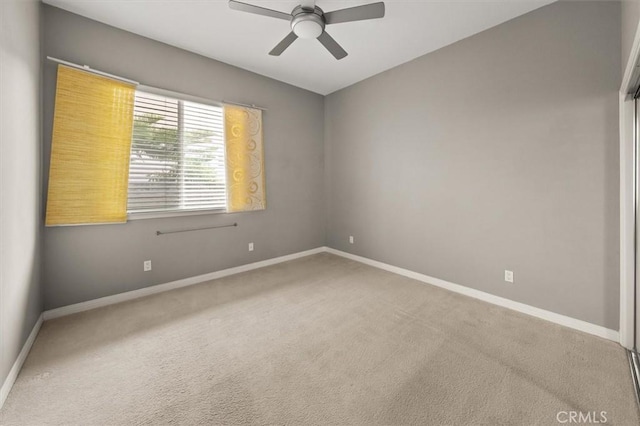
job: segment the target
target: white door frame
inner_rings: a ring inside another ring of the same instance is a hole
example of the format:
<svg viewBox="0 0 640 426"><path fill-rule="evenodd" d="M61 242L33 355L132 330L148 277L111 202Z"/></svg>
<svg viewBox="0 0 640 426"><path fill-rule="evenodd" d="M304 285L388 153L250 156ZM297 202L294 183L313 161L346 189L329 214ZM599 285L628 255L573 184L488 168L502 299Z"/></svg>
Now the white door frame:
<svg viewBox="0 0 640 426"><path fill-rule="evenodd" d="M635 117L634 100L627 95L637 77L636 66L640 59L640 31L636 30L634 41L624 74L619 94L620 144L620 319L619 332L621 345L631 350L634 345L635 323L634 307L635 301L635 243L634 239L635 229L634 170L634 123Z"/></svg>

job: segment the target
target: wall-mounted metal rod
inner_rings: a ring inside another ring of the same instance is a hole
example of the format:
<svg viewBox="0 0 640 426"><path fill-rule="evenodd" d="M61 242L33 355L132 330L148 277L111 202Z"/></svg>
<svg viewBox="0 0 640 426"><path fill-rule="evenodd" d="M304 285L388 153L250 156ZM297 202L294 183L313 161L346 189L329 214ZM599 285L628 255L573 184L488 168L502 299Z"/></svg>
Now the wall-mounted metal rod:
<svg viewBox="0 0 640 426"><path fill-rule="evenodd" d="M135 85L139 85L140 84L136 81L108 73L91 68L86 65L81 65L70 62L49 56L47 56L47 59L54 62L82 70L109 78L122 81Z"/></svg>
<svg viewBox="0 0 640 426"><path fill-rule="evenodd" d="M164 232L160 231L156 231L157 236L170 234L177 233L188 232L202 230L203 230L232 227L236 227L238 226L237 222L229 225L214 226L208 227L193 228L180 230L166 231Z"/></svg>
<svg viewBox="0 0 640 426"><path fill-rule="evenodd" d="M262 107L254 105L255 104L248 104L236 102L229 101L223 100L222 103L245 107L256 109L264 111L267 111L267 108Z"/></svg>
<svg viewBox="0 0 640 426"><path fill-rule="evenodd" d="M71 67L75 68L106 77L117 80L129 83L138 86L142 85L139 82L123 77L101 71L92 68L87 65L82 65L74 63L53 57L47 56L48 60ZM257 109L264 111L267 111L267 108L266 108L251 104L247 104L229 101L223 101L218 103L224 103Z"/></svg>

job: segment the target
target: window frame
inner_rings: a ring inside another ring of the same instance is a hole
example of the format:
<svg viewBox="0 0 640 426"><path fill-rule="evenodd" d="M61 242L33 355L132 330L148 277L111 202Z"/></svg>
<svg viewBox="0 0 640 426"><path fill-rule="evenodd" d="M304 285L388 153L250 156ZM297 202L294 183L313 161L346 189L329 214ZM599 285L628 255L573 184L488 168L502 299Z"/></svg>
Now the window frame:
<svg viewBox="0 0 640 426"><path fill-rule="evenodd" d="M204 215L213 214L229 214L227 207L223 208L182 209L142 212L130 212L127 209L127 221L132 220L139 220L163 218ZM138 85L135 90L138 91L173 98L182 101L193 102L222 108L223 112L223 130L224 128L224 104L210 99L150 86L142 85ZM227 186L225 183L225 191L226 205L228 202L228 193ZM226 164L224 172L226 176Z"/></svg>

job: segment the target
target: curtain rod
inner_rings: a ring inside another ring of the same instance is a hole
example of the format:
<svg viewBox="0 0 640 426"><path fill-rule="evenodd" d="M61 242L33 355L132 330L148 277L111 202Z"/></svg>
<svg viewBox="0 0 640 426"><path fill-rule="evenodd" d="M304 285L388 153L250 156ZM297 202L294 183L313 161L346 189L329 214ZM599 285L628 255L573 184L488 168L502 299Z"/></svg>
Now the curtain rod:
<svg viewBox="0 0 640 426"><path fill-rule="evenodd" d="M267 111L267 108L257 106L253 104L247 104L236 102L229 101L223 100L222 103L224 104L228 104L256 109L264 111Z"/></svg>
<svg viewBox="0 0 640 426"><path fill-rule="evenodd" d="M130 83L135 85L139 85L140 83L136 81L104 72L91 68L87 65L81 65L62 60L54 57L47 56L47 59L58 63L89 72L110 78Z"/></svg>
<svg viewBox="0 0 640 426"><path fill-rule="evenodd" d="M136 85L141 85L140 82L101 71L92 68L87 65L81 65L70 62L53 57L47 56L48 60L61 64L106 77ZM245 104L237 102L227 101L226 100L221 102L223 103L246 107L267 111L267 108L260 107L252 104Z"/></svg>

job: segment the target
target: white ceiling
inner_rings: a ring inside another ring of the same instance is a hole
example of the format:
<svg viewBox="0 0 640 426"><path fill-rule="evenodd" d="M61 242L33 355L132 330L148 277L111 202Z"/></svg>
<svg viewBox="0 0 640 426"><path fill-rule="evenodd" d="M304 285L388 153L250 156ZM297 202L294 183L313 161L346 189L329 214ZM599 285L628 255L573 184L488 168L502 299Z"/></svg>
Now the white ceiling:
<svg viewBox="0 0 640 426"><path fill-rule="evenodd" d="M327 32L335 38L350 55L339 61L335 60L317 40L297 40L279 57L268 56L268 52L291 30L287 21L230 10L226 0L43 0L49 4L92 19L230 64L325 95L540 7L555 0L505 0L499 1L477 0L386 0L386 16L382 19L338 24L327 26ZM373 2L377 0L317 0L317 5L326 12ZM300 2L295 0L241 0L246 2L289 13Z"/></svg>

